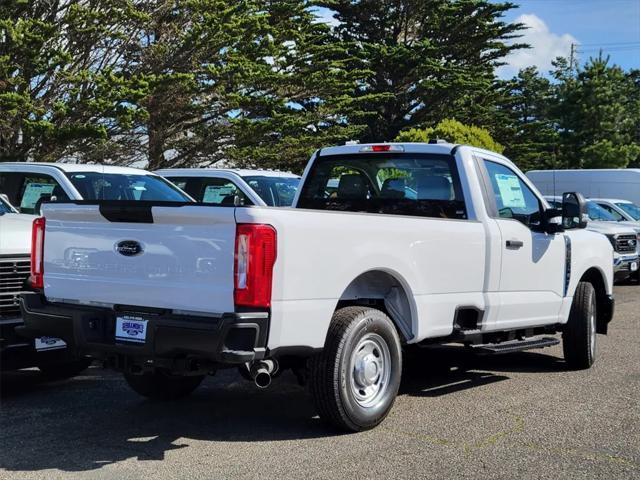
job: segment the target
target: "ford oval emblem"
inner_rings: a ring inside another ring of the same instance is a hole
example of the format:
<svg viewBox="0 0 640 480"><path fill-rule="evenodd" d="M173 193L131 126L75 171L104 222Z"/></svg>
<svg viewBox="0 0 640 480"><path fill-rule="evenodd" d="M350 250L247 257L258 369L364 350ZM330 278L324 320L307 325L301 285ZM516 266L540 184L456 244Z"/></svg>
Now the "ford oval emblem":
<svg viewBox="0 0 640 480"><path fill-rule="evenodd" d="M127 256L135 256L140 254L144 252L142 245L138 242L134 240L125 240L118 242L115 246L115 250L122 255Z"/></svg>

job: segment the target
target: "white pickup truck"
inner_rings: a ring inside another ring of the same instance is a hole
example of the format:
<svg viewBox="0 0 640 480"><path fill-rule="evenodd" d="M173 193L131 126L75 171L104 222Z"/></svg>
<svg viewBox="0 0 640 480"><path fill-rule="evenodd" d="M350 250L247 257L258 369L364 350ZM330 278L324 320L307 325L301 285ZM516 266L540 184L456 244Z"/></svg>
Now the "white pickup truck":
<svg viewBox="0 0 640 480"><path fill-rule="evenodd" d="M389 413L399 388L403 347L418 344L459 342L484 352L503 353L558 344L559 340L545 335L562 332L565 361L570 368L590 368L596 355L596 332L605 333L614 312L612 246L604 236L586 231L585 201L579 194L565 194L562 210L552 209L528 180L507 158L491 152L466 146L410 143L329 147L317 151L308 163L293 208L214 206L194 203L86 201L45 204L43 218L35 222L32 281L41 291L21 297L27 334L59 336L82 352L100 358L121 371L134 391L151 398L175 398L192 392L206 375L221 367L238 366L260 386L268 386L271 376L289 366L307 383L320 416L340 429L358 431L376 427Z"/></svg>
<svg viewBox="0 0 640 480"><path fill-rule="evenodd" d="M150 172L135 168L104 165L57 163L17 162L0 162L0 190L21 213L39 215L43 203L49 201L88 200L158 200L187 201L191 199L163 178Z"/></svg>
<svg viewBox="0 0 640 480"><path fill-rule="evenodd" d="M197 201L213 205L248 205L286 207L291 206L296 193L300 177L291 173L271 170L255 170L212 168L193 168L191 169L166 169L153 172L169 180Z"/></svg>

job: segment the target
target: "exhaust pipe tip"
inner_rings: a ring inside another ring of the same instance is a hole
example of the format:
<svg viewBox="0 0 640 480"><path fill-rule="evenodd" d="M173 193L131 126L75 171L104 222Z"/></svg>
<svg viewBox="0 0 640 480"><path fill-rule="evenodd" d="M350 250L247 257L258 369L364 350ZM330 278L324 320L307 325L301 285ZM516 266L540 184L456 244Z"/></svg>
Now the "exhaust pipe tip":
<svg viewBox="0 0 640 480"><path fill-rule="evenodd" d="M270 386L271 382L271 376L267 369L261 368L255 373L254 378L255 385L259 388L264 389Z"/></svg>
<svg viewBox="0 0 640 480"><path fill-rule="evenodd" d="M278 370L278 362L274 359L263 359L265 360L260 360L250 363L245 364L244 370L241 370L242 374L245 378L252 379L257 387L261 389L264 389L270 386L272 381L272 377Z"/></svg>

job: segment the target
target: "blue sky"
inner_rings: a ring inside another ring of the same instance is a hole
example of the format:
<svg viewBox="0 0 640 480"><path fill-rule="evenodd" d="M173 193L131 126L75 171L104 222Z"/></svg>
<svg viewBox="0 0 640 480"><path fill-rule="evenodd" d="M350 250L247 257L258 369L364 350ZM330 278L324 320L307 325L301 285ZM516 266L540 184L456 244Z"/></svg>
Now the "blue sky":
<svg viewBox="0 0 640 480"><path fill-rule="evenodd" d="M507 78L512 76L521 68L532 65L537 66L541 72L547 73L551 66L551 61L558 56L569 56L572 42L577 45L578 58L583 63L591 56L597 56L600 48L611 57L611 62L620 65L625 69L640 68L640 0L511 0L520 6L507 13L506 20L511 21L518 21L529 26L521 40L532 45L532 49L516 52L507 58L508 65L497 70L500 77ZM332 12L322 9L317 12L326 21L330 21Z"/></svg>
<svg viewBox="0 0 640 480"><path fill-rule="evenodd" d="M518 68L533 64L545 73L550 67L550 61L557 55L569 56L571 43L577 44L578 58L583 63L591 56L597 56L600 48L611 58L611 62L620 65L625 69L640 68L640 0L513 0L520 7L508 13L506 19L510 21L519 21L526 24L530 27L524 34L523 40L534 47L529 50L515 53L508 60L510 65L499 70L500 76L509 76L516 72Z"/></svg>

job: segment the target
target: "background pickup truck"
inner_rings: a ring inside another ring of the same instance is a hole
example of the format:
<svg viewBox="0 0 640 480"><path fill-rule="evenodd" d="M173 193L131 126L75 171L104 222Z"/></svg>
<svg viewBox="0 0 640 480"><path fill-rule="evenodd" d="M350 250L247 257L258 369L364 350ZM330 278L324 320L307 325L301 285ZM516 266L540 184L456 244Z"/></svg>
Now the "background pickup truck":
<svg viewBox="0 0 640 480"><path fill-rule="evenodd" d="M136 168L102 165L59 163L15 162L0 162L0 190L21 213L39 215L44 202L52 201L87 200L112 200L116 201L127 200L161 200L184 201L193 200L159 175Z"/></svg>
<svg viewBox="0 0 640 480"><path fill-rule="evenodd" d="M461 342L481 351L498 353L554 345L560 340L542 335L562 332L564 355L569 368L590 368L596 355L596 332L605 333L613 314L612 246L604 236L584 230L587 222L585 200L578 194L565 194L562 210L551 209L536 189L507 158L485 150L447 144L386 144L331 147L316 152L308 164L293 209L223 206L165 202L74 202L44 205L44 218L35 222L32 281L41 292L21 296L27 334L59 336L78 349L122 371L133 390L151 398L175 398L192 392L206 375L221 367L238 366L260 386L268 386L271 376L289 366L307 383L320 416L340 429L358 431L374 427L384 419L392 407L400 382L403 348L415 344Z"/></svg>
<svg viewBox="0 0 640 480"><path fill-rule="evenodd" d="M291 173L271 170L256 170L209 168L193 168L191 169L166 169L153 172L169 180L197 201L213 205L221 205L236 204L244 206L254 205L263 206L290 207L292 203L296 193L300 177Z"/></svg>

